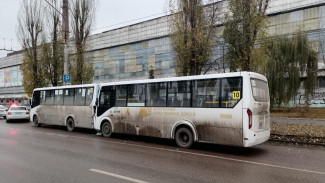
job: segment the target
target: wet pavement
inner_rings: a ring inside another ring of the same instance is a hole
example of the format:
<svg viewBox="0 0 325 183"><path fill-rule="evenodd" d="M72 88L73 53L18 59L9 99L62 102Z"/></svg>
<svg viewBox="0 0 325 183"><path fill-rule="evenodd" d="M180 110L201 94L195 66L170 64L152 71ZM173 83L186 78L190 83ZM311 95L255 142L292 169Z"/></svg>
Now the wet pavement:
<svg viewBox="0 0 325 183"><path fill-rule="evenodd" d="M172 140L122 135L115 135L111 138L106 138L95 135L96 131L79 129L75 132L67 132L63 127L35 127L30 123L22 122L10 123L0 120L0 174L1 182L11 183L22 182L40 183L49 182L76 182L80 183L85 182L187 182L276 182L325 182L325 148L312 146L289 146L284 144L266 143L249 148L234 147L208 144L196 143L192 149L179 149Z"/></svg>

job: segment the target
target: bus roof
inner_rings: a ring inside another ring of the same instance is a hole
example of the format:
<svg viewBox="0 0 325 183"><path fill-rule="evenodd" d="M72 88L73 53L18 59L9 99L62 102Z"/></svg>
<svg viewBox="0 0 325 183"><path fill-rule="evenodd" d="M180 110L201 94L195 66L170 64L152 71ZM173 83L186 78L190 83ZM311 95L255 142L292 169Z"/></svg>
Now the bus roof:
<svg viewBox="0 0 325 183"><path fill-rule="evenodd" d="M47 90L60 89L75 88L91 87L95 86L96 85L98 84L84 84L82 85L71 85L63 86L49 87L39 88L35 88L34 91Z"/></svg>
<svg viewBox="0 0 325 183"><path fill-rule="evenodd" d="M153 79L135 80L121 81L115 82L101 83L102 86L117 85L124 85L133 84L148 83L164 82L177 81L196 80L203 79L218 78L231 77L235 77L247 75L253 75L251 76L256 77L259 79L267 81L266 77L260 74L252 72L234 72L232 73L220 73L216 74L200 75L189 76L175 77L165 78Z"/></svg>

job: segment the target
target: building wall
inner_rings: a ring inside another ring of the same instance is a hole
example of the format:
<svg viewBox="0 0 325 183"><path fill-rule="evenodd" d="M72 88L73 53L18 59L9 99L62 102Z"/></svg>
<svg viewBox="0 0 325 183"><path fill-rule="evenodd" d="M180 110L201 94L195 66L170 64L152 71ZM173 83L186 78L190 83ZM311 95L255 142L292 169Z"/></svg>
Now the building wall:
<svg viewBox="0 0 325 183"><path fill-rule="evenodd" d="M89 56L89 60L94 64L95 74L94 82L121 80L139 78L143 78L148 77L148 70L152 67L155 71L156 76L175 76L175 70L174 53L171 46L171 39L168 37L161 37L159 38L137 42L123 45L90 52Z"/></svg>
<svg viewBox="0 0 325 183"><path fill-rule="evenodd" d="M170 32L168 23L171 17L169 16L164 16L155 19L127 26L97 34L90 37L87 57L89 62L93 63L95 72L94 82L107 82L119 80L128 80L148 77L148 71L151 65L155 71L155 77L164 77L175 76L175 54L172 48L172 42L169 36ZM291 34L299 30L307 31L309 40L313 42L319 54L318 73L321 80L325 75L325 2L321 0L271 0L268 12L270 19L269 35L282 35ZM21 84L22 77L18 66L22 63L23 55L19 54L0 59L0 103L2 98L13 97L24 93ZM226 51L225 46L221 44L215 47L212 60L217 60L213 72L223 72L227 65L224 61L224 55ZM325 88L321 85L317 90L317 95L320 96L325 93ZM217 36L222 35L223 27L217 26L218 31ZM227 1L222 2L223 11L226 12ZM70 48L73 52L73 45L70 41ZM316 106L325 107L323 104Z"/></svg>

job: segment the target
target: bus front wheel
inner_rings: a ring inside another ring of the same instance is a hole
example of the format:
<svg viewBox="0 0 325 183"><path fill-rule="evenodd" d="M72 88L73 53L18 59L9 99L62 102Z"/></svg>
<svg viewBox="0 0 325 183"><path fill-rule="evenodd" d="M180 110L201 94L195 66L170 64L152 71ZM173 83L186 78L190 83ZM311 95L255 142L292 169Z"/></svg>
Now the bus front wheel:
<svg viewBox="0 0 325 183"><path fill-rule="evenodd" d="M111 124L107 121L106 121L104 122L103 123L101 128L102 134L104 137L110 137L112 135L112 131Z"/></svg>
<svg viewBox="0 0 325 183"><path fill-rule="evenodd" d="M182 127L180 128L176 131L175 138L176 143L179 147L184 148L190 148L192 146L193 142L193 135L191 131L188 128Z"/></svg>
<svg viewBox="0 0 325 183"><path fill-rule="evenodd" d="M39 120L38 122L38 117L36 115L33 117L33 121L34 125L35 126L39 127L40 125Z"/></svg>
<svg viewBox="0 0 325 183"><path fill-rule="evenodd" d="M72 132L74 130L75 126L74 120L71 118L70 117L67 121L67 125L65 126L67 126L67 130L70 132Z"/></svg>

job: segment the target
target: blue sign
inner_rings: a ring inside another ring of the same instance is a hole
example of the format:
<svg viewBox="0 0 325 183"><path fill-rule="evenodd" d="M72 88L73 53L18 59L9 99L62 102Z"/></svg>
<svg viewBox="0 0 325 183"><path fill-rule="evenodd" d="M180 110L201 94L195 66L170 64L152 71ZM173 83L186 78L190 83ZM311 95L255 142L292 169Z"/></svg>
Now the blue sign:
<svg viewBox="0 0 325 183"><path fill-rule="evenodd" d="M64 77L64 82L66 82L70 83L71 81L71 75L64 75L63 79Z"/></svg>

